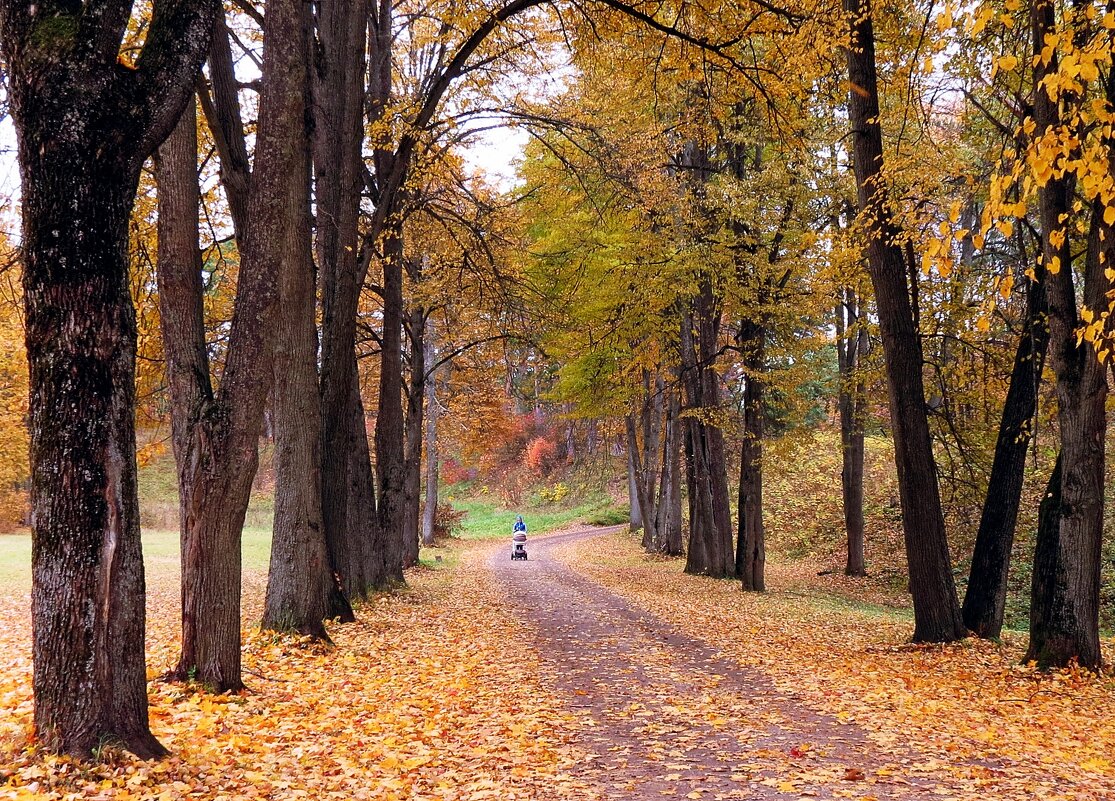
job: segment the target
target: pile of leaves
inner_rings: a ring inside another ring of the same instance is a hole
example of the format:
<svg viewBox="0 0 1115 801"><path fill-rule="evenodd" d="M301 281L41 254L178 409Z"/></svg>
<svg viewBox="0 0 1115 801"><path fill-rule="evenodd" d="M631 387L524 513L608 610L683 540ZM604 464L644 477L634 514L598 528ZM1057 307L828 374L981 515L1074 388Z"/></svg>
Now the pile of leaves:
<svg viewBox="0 0 1115 801"><path fill-rule="evenodd" d="M892 781L921 783L928 780L965 791L945 793L953 797L1088 799L1115 797L1115 680L1075 670L1043 674L1021 663L1026 635L1009 632L999 644L974 639L946 646L908 644L912 623L908 613L853 600L862 584L839 577L814 578L811 586L804 585L801 573L768 564L768 594L744 594L735 581L717 581L682 574L680 561L646 556L627 534L566 545L558 554L580 572L687 633L716 646L737 663L763 670L779 688L814 710L862 727L881 755L894 757L878 774ZM1115 642L1104 642L1106 662L1115 657Z"/></svg>
<svg viewBox="0 0 1115 801"><path fill-rule="evenodd" d="M107 746L93 764L40 754L31 739L30 645L26 595L0 602L0 797L50 799L310 798L315 799L530 799L592 796L565 771L579 758L570 745L572 722L541 684L531 652L506 630L514 614L473 551L461 546L454 570L419 569L408 574L409 591L376 599L358 609L359 622L331 628L336 647L250 630L260 611L264 576L248 575L245 582L245 693L215 696L195 686L166 683L156 678L173 665L177 647L177 589L171 576L155 571L149 601L148 658L153 732L173 754L163 761L145 762Z"/></svg>

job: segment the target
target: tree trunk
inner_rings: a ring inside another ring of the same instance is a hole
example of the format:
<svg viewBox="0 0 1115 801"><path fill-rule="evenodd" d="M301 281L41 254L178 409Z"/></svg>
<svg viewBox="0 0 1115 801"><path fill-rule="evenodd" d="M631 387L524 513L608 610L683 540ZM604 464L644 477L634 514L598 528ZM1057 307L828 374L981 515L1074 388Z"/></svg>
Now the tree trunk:
<svg viewBox="0 0 1115 801"><path fill-rule="evenodd" d="M389 541L379 523L376 499L375 482L372 470L366 415L354 358L350 364L354 374L350 402L350 434L353 445L350 451L352 462L348 471L349 483L347 506L349 518L349 538L353 546L353 575L360 584L362 598L370 591L389 588L393 580L388 565L397 564L401 558L398 552L391 550L399 541Z"/></svg>
<svg viewBox="0 0 1115 801"><path fill-rule="evenodd" d="M626 450L629 504L629 530L633 532L644 529L644 521L642 515L642 506L639 500L636 460L636 447L629 434ZM630 429L634 430L633 422Z"/></svg>
<svg viewBox="0 0 1115 801"><path fill-rule="evenodd" d="M851 576L865 576L865 525L863 504L864 438L864 415L866 406L865 387L859 372L859 363L868 345L867 330L860 320L861 304L853 290L847 289L843 300L836 310L840 383L838 400L841 428L842 462L841 480L847 547L845 574Z"/></svg>
<svg viewBox="0 0 1115 801"><path fill-rule="evenodd" d="M208 62L212 97L206 92L198 90L203 110L219 154L221 182L225 192L237 244L242 248L246 238L251 171L239 100L238 87L229 39L230 35L223 13L218 13L215 18L212 40L210 45Z"/></svg>
<svg viewBox="0 0 1115 801"><path fill-rule="evenodd" d="M625 418L628 458L631 467L630 480L635 492L634 505L639 508L638 518L643 525L642 547L650 549L653 535L653 522L656 518L653 499L654 485L647 485L643 449L640 445L634 415L628 414Z"/></svg>
<svg viewBox="0 0 1115 801"><path fill-rule="evenodd" d="M386 575L371 568L383 558L367 559L368 537L377 537L378 523L371 527L364 508L349 514L348 501L355 487L358 496L374 503L374 493L366 490L373 483L361 403L352 400L359 390L355 365L356 321L361 282L357 258L359 205L363 186L364 75L368 10L367 0L340 0L323 5L317 17L317 36L313 81L315 199L317 212L316 243L322 306L320 372L323 453L322 508L331 566L349 597L364 597L369 589L385 585ZM332 613L345 612L337 596ZM358 470L367 474L351 476L349 470Z"/></svg>
<svg viewBox="0 0 1115 801"><path fill-rule="evenodd" d="M1033 430L1032 424L1037 410L1039 385L1050 334L1045 321L1047 306L1043 282L1027 284L1027 315L1017 349L1000 423L991 471L980 522L962 611L966 627L980 637L997 639L1002 629L1011 554L1024 478L1026 457Z"/></svg>
<svg viewBox="0 0 1115 801"><path fill-rule="evenodd" d="M765 591L765 538L762 501L762 461L764 422L763 374L765 370L765 332L760 324L743 323L741 340L747 349L744 358L746 374L743 404L744 419L739 490L738 531L736 570L741 579L744 591Z"/></svg>
<svg viewBox="0 0 1115 801"><path fill-rule="evenodd" d="M1102 540L1107 388L1105 370L1089 340L1077 341L1076 332L1084 323L1078 311L1072 256L1071 220L1074 191L1072 172L1067 169L1051 178L1038 192L1050 340L1049 360L1054 371L1061 445L1059 456L1061 469L1057 529L1049 525L1035 555L1030 640L1026 658L1043 668L1066 665L1075 660L1085 668L1098 669L1101 665L1099 633L1100 560ZM1104 223L1105 205L1101 196L1092 203L1090 228L1083 268L1082 305L1095 312L1106 308L1109 282L1104 273L1115 260L1115 228ZM1081 99L1065 89L1052 99L1042 81L1059 70L1055 48L1051 60L1034 59L1034 103L1035 139L1060 130L1066 121L1073 126L1072 111ZM1033 4L1032 23L1034 53L1042 53L1047 37L1057 29L1056 8L1047 0ZM1106 136L1110 171L1115 164L1115 141ZM1108 79L1107 103L1115 102L1115 81Z"/></svg>
<svg viewBox="0 0 1115 801"><path fill-rule="evenodd" d="M379 484L380 525L387 540L392 543L391 552L398 555L398 563L388 564L389 576L402 582L407 550L403 541L405 508L405 458L404 423L402 403L402 319L403 315L402 234L396 227L385 232L383 251L383 329L381 339L381 359L380 386L375 433L375 450Z"/></svg>
<svg viewBox="0 0 1115 801"><path fill-rule="evenodd" d="M170 371L190 371L171 383L201 385L172 398L172 416L180 417L183 440L176 452L183 503L182 536L182 652L175 673L180 679L195 679L219 692L242 688L240 664L241 533L258 460L257 448L263 412L273 376L273 338L279 269L289 245L291 227L298 224L289 176L299 174L303 156L298 143L304 138L304 49L302 6L293 0L278 0L268 5L259 119L246 235L225 368L216 397L209 402L200 373L191 364L169 362ZM174 258L159 273L169 272L167 291L159 291L165 342L180 337L186 349L204 336L194 329L198 300L185 291L196 289L174 273L194 267ZM167 185L171 196L176 186L186 181L185 161L174 161L184 173ZM196 168L190 169L190 180L196 181Z"/></svg>
<svg viewBox="0 0 1115 801"><path fill-rule="evenodd" d="M434 528L438 500L439 466L437 431L439 408L437 397L437 371L433 366L437 357L433 323L432 318L427 320L425 344L425 363L430 366L426 381L425 397L427 406L425 432L426 468L425 497L422 524L422 544L427 547L435 544Z"/></svg>
<svg viewBox="0 0 1115 801"><path fill-rule="evenodd" d="M681 432L684 424L679 420L680 406L677 390L668 390L669 394L666 406L666 413L660 497L654 547L657 552L667 555L680 555L684 551L681 504Z"/></svg>
<svg viewBox="0 0 1115 801"><path fill-rule="evenodd" d="M953 578L925 402L922 353L901 244L901 233L891 214L884 172L872 16L869 0L845 0L844 5L851 18L851 39L847 54L849 78L849 120L853 137L853 159L860 215L865 224L867 262L875 293L887 371L891 415L909 576L915 615L914 641L952 641L966 636Z"/></svg>
<svg viewBox="0 0 1115 801"><path fill-rule="evenodd" d="M100 158L53 160L29 157L25 150L41 133L26 125L22 133L24 285L31 399L32 611L36 735L49 749L85 757L104 741L117 741L144 758L167 753L148 731L144 658L145 596L136 483L134 418L135 316L128 287L127 228L136 185L118 161Z"/></svg>
<svg viewBox="0 0 1115 801"><path fill-rule="evenodd" d="M419 553L419 531L423 428L423 416L425 396L425 309L416 305L406 313L407 329L410 333L409 380L406 392L407 410L405 421L405 460L403 528L404 566L409 567L418 563Z"/></svg>
<svg viewBox="0 0 1115 801"><path fill-rule="evenodd" d="M35 733L47 749L86 758L105 742L116 742L144 758L167 753L149 732L144 657L145 593L136 484L134 413L136 324L128 283L128 226L142 163L173 128L197 80L217 4L211 1L188 4L172 14L159 2L135 70L121 71L117 62L128 7L106 10L102 5L11 3L0 6L0 35L21 172L23 270L26 340L30 378L33 684Z"/></svg>
<svg viewBox="0 0 1115 801"><path fill-rule="evenodd" d="M719 303L708 280L703 278L699 296L692 302L692 311L684 315L682 333L683 372L687 406L695 413L685 419L687 427L687 473L690 501L690 541L685 572L717 578L735 577L735 564L722 430L708 417L719 411L719 379L714 366L720 310Z"/></svg>
<svg viewBox="0 0 1115 801"><path fill-rule="evenodd" d="M295 141L298 168L291 181L288 242L282 263L272 398L275 426L275 504L270 564L262 625L264 629L298 632L329 641L323 622L329 610L332 582L321 514L321 402L318 390L315 275L312 254L308 130ZM296 112L304 117L308 71L303 69L303 89Z"/></svg>

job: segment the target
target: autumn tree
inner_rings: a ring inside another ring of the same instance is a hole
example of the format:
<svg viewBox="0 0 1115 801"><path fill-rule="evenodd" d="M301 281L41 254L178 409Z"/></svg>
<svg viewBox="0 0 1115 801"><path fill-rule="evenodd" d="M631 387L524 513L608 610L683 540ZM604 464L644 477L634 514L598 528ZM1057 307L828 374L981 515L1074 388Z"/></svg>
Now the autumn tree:
<svg viewBox="0 0 1115 801"><path fill-rule="evenodd" d="M922 347L918 336L910 294L908 263L901 245L901 232L889 206L884 160L875 53L874 13L869 2L845 0L852 38L846 52L849 82L848 105L852 139L852 158L857 185L859 220L879 316L881 337L887 366L888 385L911 590L915 612L914 641L950 641L966 636L953 578L925 402Z"/></svg>
<svg viewBox="0 0 1115 801"><path fill-rule="evenodd" d="M298 260L301 252L292 230L302 218L305 196L290 176L304 172L304 151L299 145L305 138L305 37L301 7L287 2L268 3L259 120L237 294L226 359L218 388L213 388L204 340L200 267L197 255L196 148L194 114L187 113L160 155L160 190L167 203L160 218L168 230L160 239L160 297L171 387L174 440L182 515L182 651L176 673L181 679L194 678L220 691L242 687L240 664L240 552L241 532L258 459L258 437L273 370L272 357L281 268L309 269Z"/></svg>
<svg viewBox="0 0 1115 801"><path fill-rule="evenodd" d="M104 741L117 741L143 757L166 753L148 729L144 655L144 578L139 535L134 432L135 316L127 280L128 220L143 162L171 130L190 95L203 58L216 4L155 1L147 34L133 68L120 55L132 8L128 2L89 3L20 2L3 5L0 27L21 168L26 339L31 380L31 465L34 526L32 613L35 635L35 723L38 736L51 749L86 757Z"/></svg>

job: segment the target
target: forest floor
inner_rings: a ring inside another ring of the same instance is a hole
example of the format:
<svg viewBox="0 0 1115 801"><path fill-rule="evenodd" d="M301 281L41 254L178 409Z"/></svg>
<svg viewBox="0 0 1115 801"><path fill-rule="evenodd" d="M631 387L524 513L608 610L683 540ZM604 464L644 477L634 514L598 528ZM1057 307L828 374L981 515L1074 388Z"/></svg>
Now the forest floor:
<svg viewBox="0 0 1115 801"><path fill-rule="evenodd" d="M908 615L864 595L854 581L771 564L769 593L744 595L735 583L684 576L680 561L647 557L629 535L584 527L530 540L530 561L511 563L505 542L454 542L425 555L442 561L408 572L408 590L363 604L356 624L331 627L335 648L256 631L265 580L264 565L250 563L245 576L245 693L219 696L157 679L176 658L178 585L170 564L150 568L148 659L153 730L173 754L161 762L141 762L108 746L93 765L40 755L30 742L30 639L26 585L10 585L0 599L0 798L167 799L189 798L502 799L804 798L1115 799L1115 682L1067 671L1044 677L1019 664L1021 639L927 647L907 645Z"/></svg>

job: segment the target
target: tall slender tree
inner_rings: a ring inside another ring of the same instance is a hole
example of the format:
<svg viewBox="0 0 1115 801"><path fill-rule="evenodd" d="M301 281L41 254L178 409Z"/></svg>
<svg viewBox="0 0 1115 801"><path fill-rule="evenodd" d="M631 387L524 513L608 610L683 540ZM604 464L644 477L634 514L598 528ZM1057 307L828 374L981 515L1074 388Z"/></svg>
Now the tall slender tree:
<svg viewBox="0 0 1115 801"><path fill-rule="evenodd" d="M907 560L915 614L914 641L952 641L966 636L952 572L928 419L922 371L923 357L919 335L915 323L908 281L908 264L901 245L901 232L890 208L884 161L876 65L873 12L870 0L843 0L852 35L846 51L849 81L848 103L852 140L852 157L858 193L858 224L863 232L868 267L874 289L886 366Z"/></svg>

